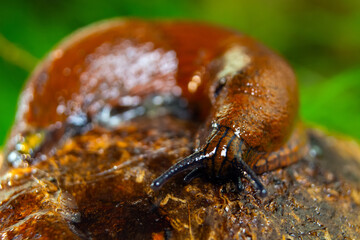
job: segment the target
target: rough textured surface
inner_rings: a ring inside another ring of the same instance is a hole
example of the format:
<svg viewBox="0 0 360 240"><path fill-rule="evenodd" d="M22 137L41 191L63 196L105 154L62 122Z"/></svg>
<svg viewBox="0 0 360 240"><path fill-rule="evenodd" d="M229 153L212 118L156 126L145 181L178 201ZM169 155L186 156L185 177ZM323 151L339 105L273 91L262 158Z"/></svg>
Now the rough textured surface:
<svg viewBox="0 0 360 240"><path fill-rule="evenodd" d="M0 179L0 232L2 239L23 238L63 239L254 239L360 239L360 148L356 143L327 136L317 131L309 131L315 149L320 153L317 157L308 157L286 168L264 174L260 177L270 193L266 198L258 197L252 187L244 179L245 191L238 193L233 183L218 184L209 182L205 177L196 179L188 185L184 184L180 176L167 184L157 193L150 189L151 181L180 158L191 153L196 126L191 123L168 116L157 118L139 118L112 131L96 128L82 135L69 138L63 146L59 146L53 156L31 167L10 169Z"/></svg>

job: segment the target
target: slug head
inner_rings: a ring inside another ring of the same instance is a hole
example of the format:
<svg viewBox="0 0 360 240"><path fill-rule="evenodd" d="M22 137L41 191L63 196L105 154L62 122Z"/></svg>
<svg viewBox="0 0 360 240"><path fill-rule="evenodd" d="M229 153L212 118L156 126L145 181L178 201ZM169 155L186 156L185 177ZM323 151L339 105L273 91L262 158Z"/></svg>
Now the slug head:
<svg viewBox="0 0 360 240"><path fill-rule="evenodd" d="M189 156L181 160L172 166L160 176L152 182L151 187L154 190L158 190L168 181L179 174L186 171L191 171L184 177L184 181L187 183L201 174L207 174L208 177L214 179L227 179L229 178L234 181L240 191L243 189L241 182L241 178L245 178L249 180L252 185L258 190L259 190L260 196L266 196L267 192L265 188L257 176L249 166L242 158L244 154L245 145L244 141L237 137L230 128L223 126L219 126L215 124L213 133L211 135L204 146ZM247 157L251 157L250 151L246 151Z"/></svg>

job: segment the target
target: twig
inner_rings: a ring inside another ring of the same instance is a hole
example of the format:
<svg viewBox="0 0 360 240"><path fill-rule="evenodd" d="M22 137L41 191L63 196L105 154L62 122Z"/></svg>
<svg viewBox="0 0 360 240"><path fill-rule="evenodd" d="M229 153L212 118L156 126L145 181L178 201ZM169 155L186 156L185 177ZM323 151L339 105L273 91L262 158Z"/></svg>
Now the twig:
<svg viewBox="0 0 360 240"><path fill-rule="evenodd" d="M0 33L0 57L2 58L8 62L17 66L23 69L28 72L32 71L38 61L38 59L25 50L21 48L20 48L8 40Z"/></svg>

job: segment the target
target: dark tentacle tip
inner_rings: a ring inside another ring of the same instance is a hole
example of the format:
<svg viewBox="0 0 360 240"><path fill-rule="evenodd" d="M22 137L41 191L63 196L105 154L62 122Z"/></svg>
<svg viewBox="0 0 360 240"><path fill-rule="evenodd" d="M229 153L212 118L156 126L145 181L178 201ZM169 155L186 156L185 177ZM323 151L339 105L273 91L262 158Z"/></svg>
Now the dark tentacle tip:
<svg viewBox="0 0 360 240"><path fill-rule="evenodd" d="M150 186L152 190L157 191L171 178L171 176L165 172L166 173L164 173L153 181Z"/></svg>
<svg viewBox="0 0 360 240"><path fill-rule="evenodd" d="M254 180L254 184L253 185L258 192L259 196L262 198L266 197L268 193L266 189L257 176L255 176L257 177L252 180Z"/></svg>
<svg viewBox="0 0 360 240"><path fill-rule="evenodd" d="M262 185L260 181L255 182L257 181L252 180L250 182L258 193L261 198L262 198L266 197L268 193L264 186ZM245 188L241 180L242 177L245 177L243 176L239 176L234 182L236 186L238 192L241 193L243 192Z"/></svg>
<svg viewBox="0 0 360 240"><path fill-rule="evenodd" d="M266 189L263 184L262 184L258 178L258 177L251 176L252 178L251 183L258 192L259 196L262 198L266 197L268 193Z"/></svg>
<svg viewBox="0 0 360 240"><path fill-rule="evenodd" d="M201 152L196 152L181 160L167 170L160 176L152 182L150 186L154 191L159 190L162 186L164 184L177 175L185 171L192 170L189 174L187 178L190 180L194 177L196 176L197 171L200 167L202 164L202 156L203 156Z"/></svg>
<svg viewBox="0 0 360 240"><path fill-rule="evenodd" d="M157 191L160 189L162 185L158 180L154 180L151 184L150 186L152 190Z"/></svg>
<svg viewBox="0 0 360 240"><path fill-rule="evenodd" d="M267 195L267 191L263 184L261 182L259 178L255 172L240 158L237 157L236 160L236 164L235 166L238 170L238 174L240 174L248 180L255 189L259 191L259 196L262 197L266 197Z"/></svg>
<svg viewBox="0 0 360 240"><path fill-rule="evenodd" d="M263 198L265 198L266 197L268 193L266 189L261 189L259 192L259 196Z"/></svg>
<svg viewBox="0 0 360 240"><path fill-rule="evenodd" d="M258 178L257 176L252 176L252 181L251 181L256 190L258 190L258 192L259 196L263 198L267 196L267 192L268 193L266 189L259 179Z"/></svg>

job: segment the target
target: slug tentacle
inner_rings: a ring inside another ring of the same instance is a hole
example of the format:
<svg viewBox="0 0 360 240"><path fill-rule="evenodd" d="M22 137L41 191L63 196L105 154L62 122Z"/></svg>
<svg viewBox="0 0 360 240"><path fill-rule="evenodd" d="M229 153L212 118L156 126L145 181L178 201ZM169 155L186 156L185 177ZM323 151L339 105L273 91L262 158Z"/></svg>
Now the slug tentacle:
<svg viewBox="0 0 360 240"><path fill-rule="evenodd" d="M196 152L182 160L178 162L174 165L171 167L160 176L152 182L151 187L154 190L158 190L165 183L173 177L180 173L184 171L191 170L196 170L202 167L203 161L202 161L205 157L202 152ZM190 174L192 173L191 171Z"/></svg>
<svg viewBox="0 0 360 240"><path fill-rule="evenodd" d="M228 127L214 124L212 133L204 146L198 151L180 161L171 167L151 184L152 189L156 190L173 177L184 171L191 170L184 178L184 182L188 183L202 173L207 172L208 177L215 179L221 179L228 174L233 173L237 176L233 178L234 182L240 192L244 189L241 179L245 177L254 187L257 191L258 189L261 197L267 196L267 191L255 173L251 168L242 158L253 157L257 152L250 148L248 148L242 139L236 136L234 132ZM258 153L259 156L262 153Z"/></svg>
<svg viewBox="0 0 360 240"><path fill-rule="evenodd" d="M202 174L202 171L200 171L204 168L200 167L198 168L196 168L194 169L183 178L185 179L183 179L185 183L189 183L194 179L198 177Z"/></svg>
<svg viewBox="0 0 360 240"><path fill-rule="evenodd" d="M236 164L235 165L235 166L241 174L243 176L258 190L261 197L265 197L267 195L267 191L254 171L238 156L235 159ZM243 187L240 179L239 179L237 183L237 184L241 184L241 185L238 186L238 189L242 189Z"/></svg>

